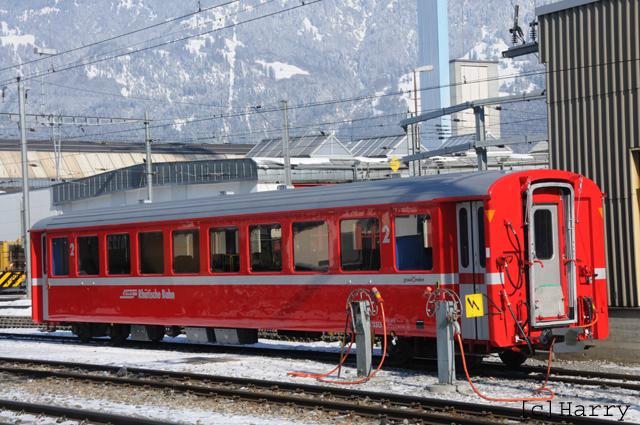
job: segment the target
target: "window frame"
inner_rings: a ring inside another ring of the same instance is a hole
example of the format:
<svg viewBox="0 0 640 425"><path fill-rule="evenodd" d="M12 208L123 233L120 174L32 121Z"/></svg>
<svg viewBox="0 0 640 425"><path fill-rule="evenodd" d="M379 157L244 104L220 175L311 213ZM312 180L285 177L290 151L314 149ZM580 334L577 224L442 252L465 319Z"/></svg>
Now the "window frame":
<svg viewBox="0 0 640 425"><path fill-rule="evenodd" d="M345 273L363 274L370 273L380 273L384 267L383 247L383 238L382 236L383 220L375 214L355 218L351 217L342 217L337 219L338 243L339 248L338 265L340 272ZM372 240L377 240L377 248L371 248L378 250L379 254L378 260L379 266L378 268L369 268L357 270L346 270L343 268L342 231L342 223L348 221L353 221L357 222L363 220L374 220L377 224L377 233L373 230Z"/></svg>
<svg viewBox="0 0 640 425"><path fill-rule="evenodd" d="M132 270L134 269L133 258L132 254L133 252L131 240L131 232L119 232L117 233L108 233L104 235L105 252L106 256L106 261L105 274L108 276L132 276ZM108 240L110 236L117 236L119 235L126 235L129 237L128 241L129 269L129 273L114 274L110 273L109 252Z"/></svg>
<svg viewBox="0 0 640 425"><path fill-rule="evenodd" d="M74 241L75 243L75 258L76 274L78 277L82 277L86 276L91 277L100 276L101 272L103 268L101 263L102 261L101 245L100 234L88 234L80 235L76 236ZM90 238L93 237L97 238L98 256L97 254L98 266L98 274L80 274L80 266L79 268L80 254L79 244L78 240L81 238Z"/></svg>
<svg viewBox="0 0 640 425"><path fill-rule="evenodd" d="M246 224L247 239L246 237L247 255L248 253L246 260L248 268L246 269L252 274L283 273L284 269L285 255L284 239L286 226L282 226L280 221L257 222ZM281 233L279 241L280 241L280 270L253 270L252 265L252 258L253 256L251 235L252 227L271 226L275 226L277 225Z"/></svg>
<svg viewBox="0 0 640 425"><path fill-rule="evenodd" d="M71 260L71 256L69 251L70 247L70 240L69 236L49 236L48 240L49 248L48 256L47 261L51 261L49 269L51 274L49 277L57 278L60 277L69 277L71 274L71 265L73 264ZM58 275L54 273L55 269L54 264L54 258L53 239L66 239L67 241L66 249L67 269L67 274L62 274Z"/></svg>
<svg viewBox="0 0 640 425"><path fill-rule="evenodd" d="M435 237L435 215L433 210L427 210L425 211L413 211L406 213L405 212L396 214L391 217L391 222L393 230L391 234L392 236L393 262L394 271L400 273L406 273L410 274L421 273L432 273L436 267L436 254L437 250L433 247L438 244L434 243ZM399 218L413 216L428 216L431 222L430 229L431 231L429 236L432 253L431 257L432 265L430 269L398 269L397 246L397 238L396 219Z"/></svg>
<svg viewBox="0 0 640 425"><path fill-rule="evenodd" d="M170 270L173 275L196 275L201 273L201 268L202 264L201 257L201 248L200 227L191 227L190 228L172 229L170 233L170 239L171 249L170 253L171 257L171 265ZM197 241L194 241L193 246L194 251L193 260L196 261L197 267L197 271L190 271L180 272L175 270L176 258L175 252L174 233L177 232L191 232L195 232L193 234L197 235Z"/></svg>
<svg viewBox="0 0 640 425"><path fill-rule="evenodd" d="M237 224L231 224L227 225L215 225L208 227L206 232L207 238L207 262L208 260L207 268L208 272L212 275L236 275L240 273L242 269L243 253L243 248L241 234L241 226ZM237 254L227 254L230 255L237 255L238 259L238 271L225 271L217 272L212 270L212 259L211 244L211 231L217 229L235 229L237 233L238 244L237 249Z"/></svg>
<svg viewBox="0 0 640 425"><path fill-rule="evenodd" d="M136 271L139 276L161 276L165 274L166 270L166 260L165 255L166 253L164 249L165 241L165 234L164 230L148 230L146 231L140 231L136 232L136 256L137 266ZM162 262L162 271L158 273L143 273L141 269L143 264L141 257L142 253L140 241L140 235L150 233L159 233L163 236L161 237L162 243L162 256L161 254Z"/></svg>
<svg viewBox="0 0 640 425"><path fill-rule="evenodd" d="M330 272L332 263L331 258L329 232L330 224L327 219L310 219L308 220L291 221L290 226L290 242L291 246L290 259L292 272L298 274L325 274ZM326 270L311 270L297 271L296 269L295 254L296 256L294 225L299 224L303 224L306 223L323 223L326 227L326 237L322 240L326 242L327 262L328 262Z"/></svg>

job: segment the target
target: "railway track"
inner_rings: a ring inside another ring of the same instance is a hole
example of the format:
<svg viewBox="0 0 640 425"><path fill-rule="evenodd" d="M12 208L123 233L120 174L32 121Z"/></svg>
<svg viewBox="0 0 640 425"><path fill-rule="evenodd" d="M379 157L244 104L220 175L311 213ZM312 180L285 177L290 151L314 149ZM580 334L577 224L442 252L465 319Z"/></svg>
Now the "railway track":
<svg viewBox="0 0 640 425"><path fill-rule="evenodd" d="M250 346L237 346L189 343L185 342L152 342L127 340L122 346L179 351L212 352L218 354L255 355L285 358L304 359L333 363L337 362L337 353L333 352L311 351L305 351L293 349L256 347ZM640 375L632 375L593 371L570 370L552 367L548 382L553 382L609 388L619 388L640 391ZM529 366L523 366L513 369L507 366L490 362L483 362L469 373L474 377L489 377L506 379L533 380L544 381L546 377L547 367ZM24 340L54 341L58 342L79 343L78 339L73 336L45 335L31 335L8 333L0 333L0 338ZM398 367L405 369L418 370L430 373L437 372L437 365L434 359L414 359L409 363ZM107 338L93 339L90 344L109 346L112 342ZM350 354L346 362L356 362L356 355ZM378 364L381 360L380 356L373 356L373 364ZM462 369L457 371L463 375ZM0 361L5 360L0 357Z"/></svg>
<svg viewBox="0 0 640 425"><path fill-rule="evenodd" d="M0 409L4 414L8 411L13 412L21 418L21 423L32 423L36 424L41 420L50 423L52 422L45 419L52 419L59 423L62 422L77 421L78 424L86 425L93 424L99 425L103 424L133 425L177 425L172 422L157 421L148 419L136 418L132 417L78 409L74 409L54 406L20 402L0 399ZM9 424L8 422L2 422L2 417L0 417L0 425Z"/></svg>
<svg viewBox="0 0 640 425"><path fill-rule="evenodd" d="M371 419L386 422L401 422L405 421L429 424L443 424L478 425L498 422L521 423L531 423L530 418L524 417L522 409L403 395L354 390L350 388L339 388L243 378L131 368L124 371L120 367L75 363L2 358L0 362L0 373L52 379L71 380L87 383L153 390L169 393L180 393L217 400L223 403L231 401L268 405L279 405L327 413L332 412L354 419ZM561 424L567 422L567 417L555 414L535 419L535 423ZM600 419L572 417L571 422L576 425L610 424L612 422Z"/></svg>

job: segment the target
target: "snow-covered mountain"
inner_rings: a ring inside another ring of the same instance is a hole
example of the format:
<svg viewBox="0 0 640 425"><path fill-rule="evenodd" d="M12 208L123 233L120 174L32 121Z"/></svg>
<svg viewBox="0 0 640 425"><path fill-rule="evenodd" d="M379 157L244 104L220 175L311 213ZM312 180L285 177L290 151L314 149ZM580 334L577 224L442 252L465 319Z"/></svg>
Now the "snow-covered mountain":
<svg viewBox="0 0 640 425"><path fill-rule="evenodd" d="M152 139L165 142L257 142L260 138L280 133L280 99L288 99L292 134L337 131L341 138L399 133L399 118L412 104L412 93L398 94L412 89L412 71L417 65L417 31L416 0L208 0L193 1L139 0L23 0L0 2L0 87L21 76L30 88L27 113L140 118L148 111L153 121ZM501 59L501 94L508 94L545 88L542 66L533 55L502 62L501 53L510 43L508 28L512 25L513 7L507 0L449 0L450 58ZM144 140L140 126L126 130L113 127L93 129L63 128L63 137L84 138L97 132L94 140ZM521 0L520 21L525 31L534 16L534 0ZM0 112L17 112L17 97L14 90L8 88ZM37 46L67 52L39 62L32 49ZM0 125L0 139L17 137L16 125ZM40 68L44 69L45 107L41 107ZM49 138L49 129L37 127L30 137ZM519 78L509 76L522 73L535 74ZM537 6L550 1L537 1Z"/></svg>

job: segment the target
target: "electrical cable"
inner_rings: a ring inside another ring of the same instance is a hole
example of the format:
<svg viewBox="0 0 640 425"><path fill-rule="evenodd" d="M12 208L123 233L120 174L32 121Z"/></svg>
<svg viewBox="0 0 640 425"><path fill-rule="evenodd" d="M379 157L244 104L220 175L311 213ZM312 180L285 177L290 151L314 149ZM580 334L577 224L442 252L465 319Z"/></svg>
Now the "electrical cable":
<svg viewBox="0 0 640 425"><path fill-rule="evenodd" d="M457 332L455 335L459 343L460 349L462 353L462 359L463 365L468 382L477 395L485 400L497 402L508 402L531 401L543 401L552 400L555 395L553 391L546 387L549 378L552 359L552 350L555 339L553 340L549 351L547 375L546 379L543 385L535 391L535 395L543 391L547 391L551 394L549 397L541 398L523 398L507 399L493 398L485 396L478 391L470 378L466 362L461 336Z"/></svg>

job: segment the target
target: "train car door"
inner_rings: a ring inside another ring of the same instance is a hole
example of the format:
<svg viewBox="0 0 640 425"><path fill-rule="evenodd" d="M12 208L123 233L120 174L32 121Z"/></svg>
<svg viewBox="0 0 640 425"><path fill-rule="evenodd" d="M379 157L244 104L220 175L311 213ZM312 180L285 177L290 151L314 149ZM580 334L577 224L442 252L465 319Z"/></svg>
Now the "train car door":
<svg viewBox="0 0 640 425"><path fill-rule="evenodd" d="M483 301L483 306L485 313L487 310L485 276L486 270L486 254L483 201L458 202L457 209L459 288L460 301L466 303L466 296L472 294L484 294ZM467 318L463 311L461 322L462 337L466 339L483 340L489 340L489 328L487 316Z"/></svg>
<svg viewBox="0 0 640 425"><path fill-rule="evenodd" d="M531 304L530 309L530 318L533 326L544 326L566 324L575 322L576 290L575 264L574 207L573 189L570 185L555 183L541 183L532 185L527 194L528 228L529 294Z"/></svg>
<svg viewBox="0 0 640 425"><path fill-rule="evenodd" d="M49 320L48 307L48 293L49 289L48 278L48 265L47 246L47 242L46 233L41 234L41 247L42 253L41 257L42 277L42 296L43 320Z"/></svg>

